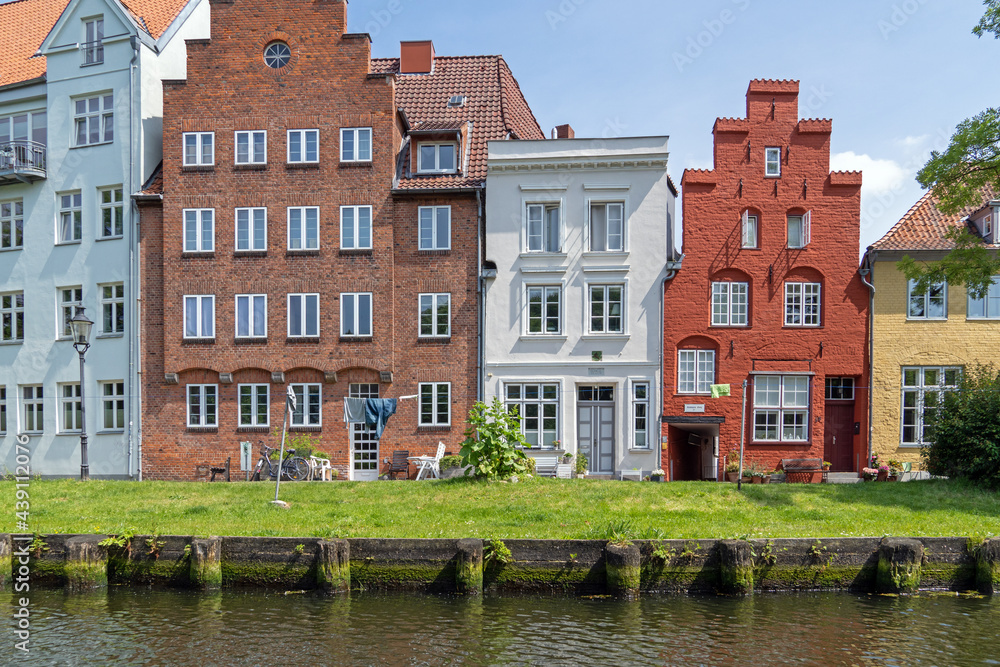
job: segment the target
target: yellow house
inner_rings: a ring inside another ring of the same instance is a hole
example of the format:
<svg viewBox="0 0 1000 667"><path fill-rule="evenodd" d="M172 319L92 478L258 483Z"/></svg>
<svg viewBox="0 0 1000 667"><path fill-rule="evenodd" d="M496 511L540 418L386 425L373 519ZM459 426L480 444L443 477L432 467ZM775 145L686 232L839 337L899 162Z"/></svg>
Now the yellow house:
<svg viewBox="0 0 1000 667"><path fill-rule="evenodd" d="M907 254L915 260L929 262L942 259L955 245L944 236L950 228L964 226L983 239L988 246L997 247L1000 203L995 196L984 197L982 204L953 215L941 214L932 195L927 194L882 238L866 250L861 270L873 293L869 328L872 389L870 448L884 462L890 458L920 466L920 447L926 443L925 418L938 404L943 393L954 387L964 366L995 361L1000 333L1000 276L996 277L986 299L969 299L964 285L937 284L924 294L916 294L895 264Z"/></svg>

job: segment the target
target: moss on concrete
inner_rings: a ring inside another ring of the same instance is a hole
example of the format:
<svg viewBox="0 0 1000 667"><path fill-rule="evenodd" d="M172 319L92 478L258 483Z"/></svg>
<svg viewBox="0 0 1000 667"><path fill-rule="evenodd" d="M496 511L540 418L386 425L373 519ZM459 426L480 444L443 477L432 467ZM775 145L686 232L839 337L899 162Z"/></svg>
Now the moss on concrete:
<svg viewBox="0 0 1000 667"><path fill-rule="evenodd" d="M223 559L220 564L221 583L227 587L247 586L301 590L315 589L317 579L314 563L291 563L263 562L234 562Z"/></svg>
<svg viewBox="0 0 1000 667"><path fill-rule="evenodd" d="M71 590L84 590L107 587L108 583L107 562L98 560L84 560L80 561L66 561L65 566L65 574L67 582L67 587Z"/></svg>

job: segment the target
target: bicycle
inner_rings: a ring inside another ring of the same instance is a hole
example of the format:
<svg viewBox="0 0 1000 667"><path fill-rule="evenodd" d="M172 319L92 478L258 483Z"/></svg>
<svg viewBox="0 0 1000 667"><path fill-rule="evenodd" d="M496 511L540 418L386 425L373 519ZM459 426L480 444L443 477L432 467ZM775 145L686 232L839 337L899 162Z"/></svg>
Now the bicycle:
<svg viewBox="0 0 1000 667"><path fill-rule="evenodd" d="M310 465L304 458L294 456L296 449L285 449L286 455L280 466L283 480L300 481L307 479L310 471ZM278 450L267 446L260 440L260 458L255 466L251 481L261 481L264 477L264 473L270 480L276 480L279 467L276 463L271 461L270 454ZM265 464L267 469L265 474Z"/></svg>

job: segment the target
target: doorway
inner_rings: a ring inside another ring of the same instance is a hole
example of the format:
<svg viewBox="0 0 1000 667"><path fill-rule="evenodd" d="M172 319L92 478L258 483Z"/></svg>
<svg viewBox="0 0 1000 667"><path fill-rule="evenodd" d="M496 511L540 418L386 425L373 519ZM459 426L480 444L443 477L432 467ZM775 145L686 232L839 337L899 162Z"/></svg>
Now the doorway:
<svg viewBox="0 0 1000 667"><path fill-rule="evenodd" d="M848 377L826 377L825 398L824 460L830 462L832 471L837 472L852 472L855 468L853 460L854 448L855 379Z"/></svg>
<svg viewBox="0 0 1000 667"><path fill-rule="evenodd" d="M614 386L579 386L577 398L579 450L588 457L588 472L594 474L610 474L614 473L615 429L615 397Z"/></svg>
<svg viewBox="0 0 1000 667"><path fill-rule="evenodd" d="M352 460L351 479L355 481L377 481L379 473L379 443L374 426L369 426L363 423L351 423L351 453ZM349 384L349 396L353 398L379 398L379 384Z"/></svg>

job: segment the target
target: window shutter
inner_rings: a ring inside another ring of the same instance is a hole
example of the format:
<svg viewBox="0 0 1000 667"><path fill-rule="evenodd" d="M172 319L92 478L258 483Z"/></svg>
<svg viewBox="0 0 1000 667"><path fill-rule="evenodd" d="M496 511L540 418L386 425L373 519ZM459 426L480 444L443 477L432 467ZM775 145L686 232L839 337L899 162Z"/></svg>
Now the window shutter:
<svg viewBox="0 0 1000 667"><path fill-rule="evenodd" d="M742 247L749 247L749 211L745 210L742 215Z"/></svg>
<svg viewBox="0 0 1000 667"><path fill-rule="evenodd" d="M808 245L811 241L811 211L807 211L803 217L803 246Z"/></svg>

